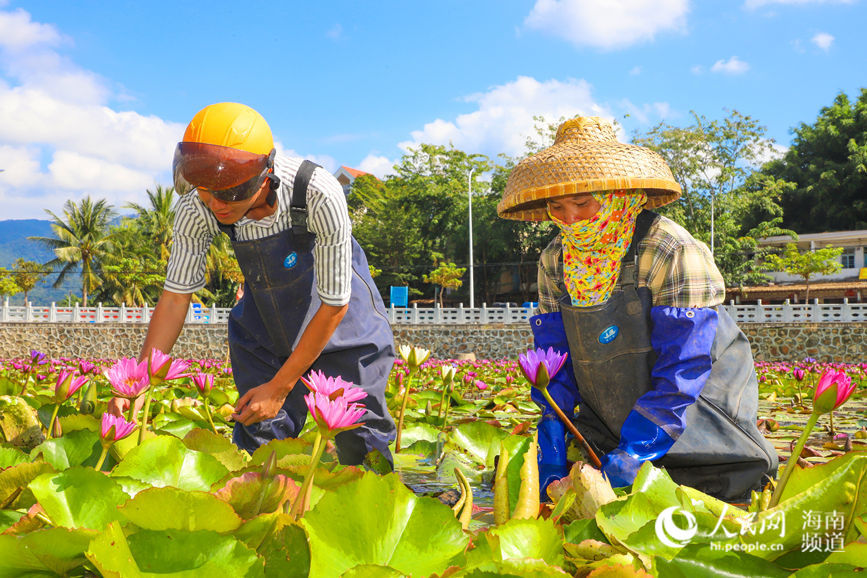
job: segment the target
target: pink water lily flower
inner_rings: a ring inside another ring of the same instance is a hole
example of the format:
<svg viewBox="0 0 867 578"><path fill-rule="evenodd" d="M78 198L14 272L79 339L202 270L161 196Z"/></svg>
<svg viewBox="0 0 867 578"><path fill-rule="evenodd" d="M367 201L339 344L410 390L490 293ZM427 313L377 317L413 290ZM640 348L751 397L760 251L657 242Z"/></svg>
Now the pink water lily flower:
<svg viewBox="0 0 867 578"><path fill-rule="evenodd" d="M55 387L55 402L60 403L68 399L73 395L85 384L89 381L89 377L85 376L77 376L77 371L73 370L66 370L59 373Z"/></svg>
<svg viewBox="0 0 867 578"><path fill-rule="evenodd" d="M138 364L135 359L129 358L121 358L110 368L105 373L105 374L111 385L112 390L116 396L132 400L137 398L146 390L149 385L149 380L146 360Z"/></svg>
<svg viewBox="0 0 867 578"><path fill-rule="evenodd" d="M792 370L792 373L793 377L799 381L803 380L805 376L805 374L804 370L798 367L797 367Z"/></svg>
<svg viewBox="0 0 867 578"><path fill-rule="evenodd" d="M837 371L833 369L828 369L822 374L817 384L813 402L813 413L822 414L829 413L834 410L847 401L856 388L856 384L852 383L851 378L843 371Z"/></svg>
<svg viewBox="0 0 867 578"><path fill-rule="evenodd" d="M342 396L332 400L326 395L316 392L312 392L304 397L309 410L323 437L333 438L337 433L360 427L359 421L366 411L364 407L358 404L350 403Z"/></svg>
<svg viewBox="0 0 867 578"><path fill-rule="evenodd" d="M193 382L203 397L207 397L213 387L214 375L209 373L198 373L191 378Z"/></svg>
<svg viewBox="0 0 867 578"><path fill-rule="evenodd" d="M309 373L307 378L301 377L301 380L310 391L318 393L332 400L341 397L348 403L354 402L367 397L367 393L352 383L344 380L340 377L326 377L323 372L314 370Z"/></svg>
<svg viewBox="0 0 867 578"><path fill-rule="evenodd" d="M188 376L184 372L188 369L192 362L189 360L173 359L168 355L158 349L152 348L148 361L148 373L151 385L158 385L166 381L170 381Z"/></svg>
<svg viewBox="0 0 867 578"><path fill-rule="evenodd" d="M115 416L107 412L102 414L101 431L100 435L104 443L112 443L122 439L128 436L135 430L136 424L133 422L129 422L122 417Z"/></svg>
<svg viewBox="0 0 867 578"><path fill-rule="evenodd" d="M547 387L550 380L565 364L567 356L559 352L556 352L550 347L546 350L542 348L527 351L525 354L520 354L518 361L523 374L533 386L541 389Z"/></svg>
<svg viewBox="0 0 867 578"><path fill-rule="evenodd" d="M483 390L487 389L487 385L484 381L477 379L474 383L478 390Z"/></svg>

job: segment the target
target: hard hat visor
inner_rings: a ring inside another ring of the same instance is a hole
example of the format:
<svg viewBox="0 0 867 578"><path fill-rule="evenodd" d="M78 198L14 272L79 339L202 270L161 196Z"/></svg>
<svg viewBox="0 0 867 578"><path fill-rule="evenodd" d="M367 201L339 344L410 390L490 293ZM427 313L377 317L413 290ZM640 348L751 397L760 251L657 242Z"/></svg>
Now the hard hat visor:
<svg viewBox="0 0 867 578"><path fill-rule="evenodd" d="M273 163L274 152L270 155L258 154L223 146L192 142L179 142L174 155L173 168L175 182L187 182L191 187L205 190L222 201L239 201L249 198L257 192Z"/></svg>

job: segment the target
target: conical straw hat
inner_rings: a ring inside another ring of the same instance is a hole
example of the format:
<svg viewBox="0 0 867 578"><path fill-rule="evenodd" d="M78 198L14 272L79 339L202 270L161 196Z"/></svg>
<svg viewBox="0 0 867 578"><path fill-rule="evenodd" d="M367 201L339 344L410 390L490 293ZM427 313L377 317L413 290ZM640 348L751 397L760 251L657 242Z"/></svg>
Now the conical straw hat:
<svg viewBox="0 0 867 578"><path fill-rule="evenodd" d="M646 208L651 209L667 204L679 198L681 190L664 159L657 153L647 148L618 142L612 125L606 120L599 117L581 117L565 121L559 128L553 145L521 161L511 172L503 197L497 207L498 215L506 219L539 221L548 220L546 200L569 195L604 191L644 189L648 198Z"/></svg>

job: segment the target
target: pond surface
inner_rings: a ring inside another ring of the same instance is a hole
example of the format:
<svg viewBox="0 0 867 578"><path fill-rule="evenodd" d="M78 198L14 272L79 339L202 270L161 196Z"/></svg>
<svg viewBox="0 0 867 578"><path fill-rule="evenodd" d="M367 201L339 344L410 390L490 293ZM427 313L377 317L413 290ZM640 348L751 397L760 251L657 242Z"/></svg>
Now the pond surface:
<svg viewBox="0 0 867 578"><path fill-rule="evenodd" d="M830 421L828 415L820 417L807 443L807 448L816 454L804 458L809 464L823 463L846 451L847 439L852 450L867 451L867 399L862 398L848 402L833 414L835 436L829 432ZM791 399L782 400L772 398L760 400L758 413L759 419L772 418L780 427L775 431L763 432L775 447L782 465L791 453L791 447L800 435L810 414L808 409L792 404ZM396 460L396 469L404 483L418 494L435 495L458 488L453 472L437 470L435 460L403 455ZM470 480L473 488L474 505L485 511L493 506L493 489L490 481L484 475L481 480ZM527 416L528 420L535 422L537 416Z"/></svg>

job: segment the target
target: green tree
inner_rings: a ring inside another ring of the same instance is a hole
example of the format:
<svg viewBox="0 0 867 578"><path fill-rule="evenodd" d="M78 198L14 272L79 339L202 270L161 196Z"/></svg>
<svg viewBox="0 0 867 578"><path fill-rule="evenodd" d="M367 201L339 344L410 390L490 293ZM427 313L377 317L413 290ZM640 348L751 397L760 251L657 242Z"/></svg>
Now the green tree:
<svg viewBox="0 0 867 578"><path fill-rule="evenodd" d="M20 287L16 283L12 272L4 268L0 268L0 296L5 297L14 295L22 291Z"/></svg>
<svg viewBox="0 0 867 578"><path fill-rule="evenodd" d="M112 207L103 199L93 202L88 195L79 204L69 199L64 206L64 218L59 217L49 210L45 210L53 219L51 227L55 237L28 237L53 249L55 258L44 265L48 268L60 267L59 274L53 285L56 288L60 286L68 274L77 270L80 265L82 284L82 304L87 307L88 295L101 281L98 274L102 259L108 254L111 248L111 239L109 235L109 221L114 215Z"/></svg>
<svg viewBox="0 0 867 578"><path fill-rule="evenodd" d="M837 260L844 249L827 246L823 248L801 253L795 243L788 243L781 254L771 254L764 256L765 270L772 271L780 271L801 277L804 281L806 286L805 295L805 302L809 300L810 280L814 275L829 275L837 272L842 268L842 264Z"/></svg>
<svg viewBox="0 0 867 578"><path fill-rule="evenodd" d="M28 301L28 295L48 274L44 266L34 261L28 261L20 258L15 261L11 274L15 283L24 294L24 302L26 307Z"/></svg>
<svg viewBox="0 0 867 578"><path fill-rule="evenodd" d="M795 184L794 188L782 197L781 203L785 212L784 225L803 233L867 229L867 123L867 88L862 88L857 99L853 101L844 93L839 93L831 106L822 108L815 122L811 124L802 123L795 129L793 143L782 159L770 162L763 169L763 173Z"/></svg>
<svg viewBox="0 0 867 578"><path fill-rule="evenodd" d="M158 248L157 255L159 259L168 260L170 254L172 235L172 229L175 215L174 208L174 188L157 185L155 191L146 190L150 206L146 207L135 203L128 203L127 207L133 209L136 213L139 226L143 235Z"/></svg>
<svg viewBox="0 0 867 578"><path fill-rule="evenodd" d="M435 269L423 277L425 283L433 284L440 287L438 300L441 307L443 306L443 294L446 289L459 289L462 285L462 276L466 273L467 269L458 267L452 262L448 262L444 260L434 263ZM437 255L438 259L442 259L442 256ZM435 290L435 299L437 298Z"/></svg>

